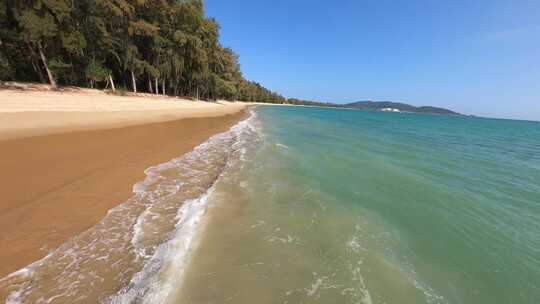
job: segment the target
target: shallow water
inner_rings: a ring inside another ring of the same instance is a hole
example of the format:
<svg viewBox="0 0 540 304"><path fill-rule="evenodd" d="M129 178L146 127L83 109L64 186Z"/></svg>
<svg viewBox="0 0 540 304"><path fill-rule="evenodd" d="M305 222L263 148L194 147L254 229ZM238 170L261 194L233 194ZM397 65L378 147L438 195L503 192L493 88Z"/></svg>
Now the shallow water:
<svg viewBox="0 0 540 304"><path fill-rule="evenodd" d="M175 295L177 303L535 303L540 299L540 123L471 118L288 107L259 107L257 120L260 142L234 176L221 179L216 185L202 239L186 271L183 285Z"/></svg>
<svg viewBox="0 0 540 304"><path fill-rule="evenodd" d="M101 223L66 243L43 259L0 281L0 285L11 282L9 303L369 303L536 303L540 296L540 123L488 119L293 107L261 107L256 108L250 118L179 158L147 170L147 179L134 187L135 194L130 200L111 211Z"/></svg>

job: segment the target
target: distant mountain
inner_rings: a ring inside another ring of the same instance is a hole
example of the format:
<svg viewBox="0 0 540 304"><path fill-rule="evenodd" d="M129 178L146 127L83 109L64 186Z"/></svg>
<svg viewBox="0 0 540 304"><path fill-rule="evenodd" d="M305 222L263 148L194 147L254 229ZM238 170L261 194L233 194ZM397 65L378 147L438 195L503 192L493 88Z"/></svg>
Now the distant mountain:
<svg viewBox="0 0 540 304"><path fill-rule="evenodd" d="M424 106L418 107L411 105L403 103L399 103L387 101L359 101L344 105L345 107L356 108L365 110L378 111L410 112L417 113L429 114L450 115L463 115L448 109L429 106Z"/></svg>

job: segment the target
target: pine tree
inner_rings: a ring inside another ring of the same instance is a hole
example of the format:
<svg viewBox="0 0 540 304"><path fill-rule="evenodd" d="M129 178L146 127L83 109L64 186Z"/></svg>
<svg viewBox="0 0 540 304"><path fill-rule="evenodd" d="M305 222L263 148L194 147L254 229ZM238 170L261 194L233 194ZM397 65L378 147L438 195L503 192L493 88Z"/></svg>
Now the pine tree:
<svg viewBox="0 0 540 304"><path fill-rule="evenodd" d="M199 99L220 99L283 103L287 101L284 97L268 90L259 84L245 80L241 72L238 55L231 49L221 46L219 39L219 24L213 19L205 16L203 2L199 0L91 0L83 1L61 0L0 0L0 79L49 82L54 88L58 83L94 87L102 83L114 90L116 83L135 92L144 91L177 96L189 96Z"/></svg>

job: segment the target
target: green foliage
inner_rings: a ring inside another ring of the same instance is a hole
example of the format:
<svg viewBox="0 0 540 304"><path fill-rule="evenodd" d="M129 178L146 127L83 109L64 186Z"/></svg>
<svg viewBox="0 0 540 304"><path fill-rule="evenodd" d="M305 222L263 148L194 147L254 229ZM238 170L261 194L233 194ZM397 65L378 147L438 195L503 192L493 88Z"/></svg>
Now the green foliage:
<svg viewBox="0 0 540 304"><path fill-rule="evenodd" d="M55 72L61 72L66 69L70 67L70 65L61 61L62 60L56 59L52 59L54 60L50 60L49 64L48 64L50 69Z"/></svg>
<svg viewBox="0 0 540 304"><path fill-rule="evenodd" d="M87 43L86 40L83 35L79 32L75 30L62 34L61 39L62 37L62 47L71 54L82 55Z"/></svg>
<svg viewBox="0 0 540 304"><path fill-rule="evenodd" d="M26 10L21 13L18 19L20 25L22 29L20 34L25 40L34 42L35 41L40 41L43 39L50 38L55 36L58 30L57 24L55 23L54 18L51 14L47 13L42 16L37 15L35 11L31 10Z"/></svg>
<svg viewBox="0 0 540 304"><path fill-rule="evenodd" d="M203 0L162 0L158 1L138 0L91 0L83 1L61 0L21 0L9 2L9 6L3 0L0 6L0 41L2 45L0 55L0 78L5 79L59 82L63 84L90 86L106 80L109 76L133 90L148 91L158 83L161 91L164 85L168 94L214 100L221 99L279 103L286 103L287 99L276 93L269 91L258 83L245 80L241 72L237 54L231 49L223 47L219 41L219 25L215 20L204 15Z"/></svg>
<svg viewBox="0 0 540 304"><path fill-rule="evenodd" d="M13 69L12 68L6 58L0 54L0 80L5 80L3 81L9 80L13 77L14 73Z"/></svg>
<svg viewBox="0 0 540 304"><path fill-rule="evenodd" d="M110 70L102 66L99 62L93 61L86 67L85 73L86 77L91 81L96 82L101 81L105 81L110 74L112 74Z"/></svg>

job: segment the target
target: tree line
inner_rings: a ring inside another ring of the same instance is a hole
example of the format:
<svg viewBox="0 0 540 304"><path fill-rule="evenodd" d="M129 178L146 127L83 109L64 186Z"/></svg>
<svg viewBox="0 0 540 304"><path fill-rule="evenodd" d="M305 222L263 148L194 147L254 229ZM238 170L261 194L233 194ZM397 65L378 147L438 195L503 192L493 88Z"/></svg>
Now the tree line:
<svg viewBox="0 0 540 304"><path fill-rule="evenodd" d="M65 85L119 89L175 96L185 96L208 100L222 99L258 102L287 103L289 99L267 89L260 84L244 78L240 69L238 56L232 49L222 46L219 41L219 25L216 20L205 16L203 0L87 0L83 1L63 0L0 0L0 80L27 81L38 81L52 86Z"/></svg>

